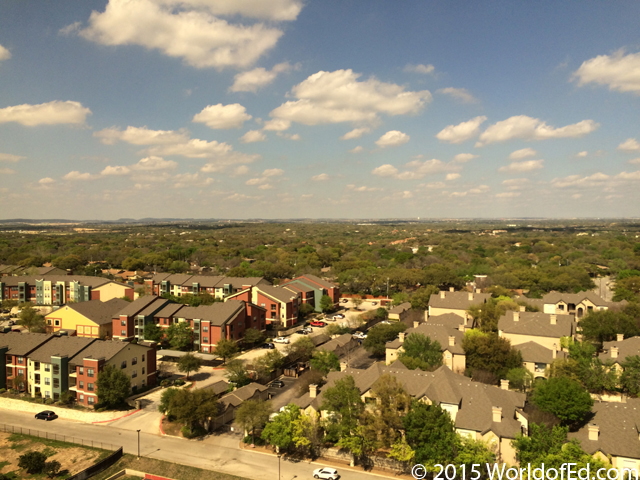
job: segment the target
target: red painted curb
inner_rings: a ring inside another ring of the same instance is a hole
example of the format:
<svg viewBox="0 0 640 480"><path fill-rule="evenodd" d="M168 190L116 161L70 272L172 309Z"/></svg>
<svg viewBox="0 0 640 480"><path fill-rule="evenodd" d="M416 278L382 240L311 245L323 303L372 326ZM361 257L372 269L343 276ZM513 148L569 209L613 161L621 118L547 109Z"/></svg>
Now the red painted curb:
<svg viewBox="0 0 640 480"><path fill-rule="evenodd" d="M195 389L194 388L196 384L196 381L193 381L192 385L189 387L189 390Z"/></svg>
<svg viewBox="0 0 640 480"><path fill-rule="evenodd" d="M163 420L165 417L165 415L163 414L160 420L159 425L159 429L161 433L161 435L166 436L166 434L163 429L162 426Z"/></svg>
<svg viewBox="0 0 640 480"><path fill-rule="evenodd" d="M124 418L125 418L138 412L141 411L141 408L130 413L120 417L109 420L101 421L91 422L92 424L107 423L118 420Z"/></svg>

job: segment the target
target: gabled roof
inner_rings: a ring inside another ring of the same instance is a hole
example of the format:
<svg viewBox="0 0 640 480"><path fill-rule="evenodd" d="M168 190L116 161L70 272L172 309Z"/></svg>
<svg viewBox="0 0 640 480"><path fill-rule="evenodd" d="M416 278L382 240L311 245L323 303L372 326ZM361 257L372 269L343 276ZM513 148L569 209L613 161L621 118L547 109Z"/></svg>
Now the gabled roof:
<svg viewBox="0 0 640 480"><path fill-rule="evenodd" d="M573 294L571 293L564 293L552 291L543 296L542 300L543 300L545 304L556 304L560 302L577 304L586 299L590 301L597 306L606 306L611 303L603 299L592 291L581 292Z"/></svg>
<svg viewBox="0 0 640 480"><path fill-rule="evenodd" d="M514 348L520 351L524 362L529 362L550 364L557 358L564 358L567 356L566 352L560 351L556 351L556 357L553 356L553 351L535 342L532 341L512 346Z"/></svg>
<svg viewBox="0 0 640 480"><path fill-rule="evenodd" d="M357 344L358 342L354 339L350 333L345 333L321 345L321 349L326 351L331 352L335 351L336 349L344 346L351 342Z"/></svg>
<svg viewBox="0 0 640 480"><path fill-rule="evenodd" d="M401 314L410 309L411 309L411 303L409 302L405 302L401 304L396 306L389 310L389 314Z"/></svg>
<svg viewBox="0 0 640 480"><path fill-rule="evenodd" d="M439 315L433 315L428 317L426 323L429 324L437 324L445 326L450 328L457 329L462 325L466 326L467 322L464 318L457 314L451 313Z"/></svg>
<svg viewBox="0 0 640 480"><path fill-rule="evenodd" d="M144 295L130 303L121 310L114 314L113 318L118 318L121 316L125 316L129 317L142 314L142 312L154 307L159 308L161 303L168 303L169 301L163 298L153 295Z"/></svg>
<svg viewBox="0 0 640 480"><path fill-rule="evenodd" d="M599 354L599 357L602 361L612 359L619 363L624 362L627 357L632 356L640 355L640 337L636 336L620 341L611 341L603 343L603 352ZM611 355L611 347L618 347L618 356L614 359Z"/></svg>
<svg viewBox="0 0 640 480"><path fill-rule="evenodd" d="M304 274L297 278L298 279L306 279L324 288L328 289L332 289L337 287L336 285L322 279L314 275L310 274Z"/></svg>
<svg viewBox="0 0 640 480"><path fill-rule="evenodd" d="M0 333L0 347L8 345L9 349L7 353L11 355L24 356L41 345L49 341L55 337L42 333L28 333L11 332L7 333Z"/></svg>
<svg viewBox="0 0 640 480"><path fill-rule="evenodd" d="M186 308L185 304L177 304L169 303L159 311L154 314L154 318L169 318L177 314L182 308Z"/></svg>
<svg viewBox="0 0 640 480"><path fill-rule="evenodd" d="M88 319L99 325L110 324L114 315L129 305L129 302L119 298L115 298L105 302L98 300L94 300L83 302L67 304L67 305L51 313L47 317L55 315L62 310L70 309L79 313Z"/></svg>
<svg viewBox="0 0 640 480"><path fill-rule="evenodd" d="M238 407L243 402L250 399L258 392L264 392L269 387L253 382L236 390L220 398L220 402L223 406L221 413L227 409L230 406Z"/></svg>
<svg viewBox="0 0 640 480"><path fill-rule="evenodd" d="M441 308L459 310L468 310L471 306L476 305L483 304L491 298L491 294L479 293L474 293L463 291L455 292L443 291L438 294L431 294L429 302L429 306L435 308ZM442 293L444 293L444 298L441 297Z"/></svg>
<svg viewBox="0 0 640 480"><path fill-rule="evenodd" d="M244 301L229 300L225 302L217 302L210 305L194 307L186 307L180 310L177 314L178 318L183 318L191 320L196 319L203 321L209 321L211 325L222 326L236 317L245 307Z"/></svg>
<svg viewBox="0 0 640 480"><path fill-rule="evenodd" d="M446 325L437 324L434 322L421 323L418 327L405 330L405 340L412 334L422 334L434 341L438 341L441 347L441 351L447 350L454 354L465 354L462 346L462 342L464 338L464 334L457 329ZM386 348L393 349L401 348L402 344L398 338L386 344ZM449 345L449 336L455 337L455 345Z"/></svg>
<svg viewBox="0 0 640 480"><path fill-rule="evenodd" d="M230 284L236 287L241 286L272 285L262 277L233 277L219 276L197 275L160 273L153 276L153 283L160 283L163 281L169 281L172 285L192 287L193 283L198 283L201 287L210 288L221 288L226 284Z"/></svg>
<svg viewBox="0 0 640 480"><path fill-rule="evenodd" d="M555 325L551 323L552 314L547 314L539 312L518 312L508 311L499 319L498 326L499 331L506 333L512 334L559 338L565 336L572 336L576 330L576 324L573 315L555 315L556 319ZM519 321L514 321L514 314L517 314Z"/></svg>
<svg viewBox="0 0 640 480"><path fill-rule="evenodd" d="M50 341L44 344L32 352L28 357L33 361L44 363L51 363L51 356L66 356L70 359L93 343L99 340L92 338L76 337L62 336L58 337L54 336Z"/></svg>
<svg viewBox="0 0 640 480"><path fill-rule="evenodd" d="M260 285L256 288L262 293L279 301L287 303L291 301L299 295L286 289L276 287L269 285Z"/></svg>
<svg viewBox="0 0 640 480"><path fill-rule="evenodd" d="M146 348L139 345L132 344L128 342L114 341L96 341L70 359L70 365L74 366L83 364L83 359L87 358L98 359L103 359L108 362L112 358L121 351L129 347L142 348Z"/></svg>

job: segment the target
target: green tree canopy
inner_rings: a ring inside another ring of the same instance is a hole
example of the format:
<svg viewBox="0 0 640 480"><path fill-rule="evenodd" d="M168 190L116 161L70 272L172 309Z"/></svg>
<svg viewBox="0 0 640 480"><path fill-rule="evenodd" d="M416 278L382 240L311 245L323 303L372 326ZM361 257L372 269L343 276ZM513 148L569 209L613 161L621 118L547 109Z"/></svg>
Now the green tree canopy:
<svg viewBox="0 0 640 480"><path fill-rule="evenodd" d="M539 382L536 386L530 400L542 410L553 414L559 418L564 425L574 424L582 421L590 412L593 404L593 400L587 391L577 382L565 377L553 377L544 382Z"/></svg>
<svg viewBox="0 0 640 480"><path fill-rule="evenodd" d="M227 359L232 358L239 352L239 348L236 342L232 340L228 339L222 339L217 342L215 349L215 354L218 356L223 358L223 364L225 364Z"/></svg>
<svg viewBox="0 0 640 480"><path fill-rule="evenodd" d="M225 377L232 383L239 387L249 384L251 381L251 379L243 361L239 359L235 359L227 363L225 369Z"/></svg>
<svg viewBox="0 0 640 480"><path fill-rule="evenodd" d="M150 322L145 324L144 329L144 339L155 342L160 342L164 336L163 330L158 324L157 326L154 322Z"/></svg>
<svg viewBox="0 0 640 480"><path fill-rule="evenodd" d="M406 325L403 323L397 322L399 323L385 324L378 324L371 328L367 333L367 338L364 340L363 345L365 349L374 355L379 356L383 356L386 351L386 343L395 339L401 331L406 330Z"/></svg>
<svg viewBox="0 0 640 480"><path fill-rule="evenodd" d="M415 452L415 461L426 466L432 466L437 463L444 464L450 463L457 455L459 440L455 431L455 427L449 414L438 405L430 405L414 399L408 413L404 416L403 421L407 442Z"/></svg>
<svg viewBox="0 0 640 480"><path fill-rule="evenodd" d="M235 420L244 430L249 432L253 437L256 429L262 428L268 421L269 417L273 410L272 407L271 402L259 400L247 400L238 407L236 411L236 416Z"/></svg>
<svg viewBox="0 0 640 480"><path fill-rule="evenodd" d="M310 361L311 367L321 372L325 375L332 371L340 371L340 362L338 356L333 352L323 350L319 350L321 351L316 351Z"/></svg>
<svg viewBox="0 0 640 480"><path fill-rule="evenodd" d="M358 428L358 421L364 410L364 403L361 398L360 392L356 386L354 378L348 375L335 382L332 387L325 388L321 409L334 414L328 419L328 426L336 430L339 438L351 435Z"/></svg>
<svg viewBox="0 0 640 480"><path fill-rule="evenodd" d="M522 358L521 353L517 350L512 348L508 339L501 337L494 333L483 334L473 331L468 331L463 339L462 346L466 355L466 363L467 371L472 374L476 370L486 371L491 373L500 379L505 378L509 370L522 367Z"/></svg>
<svg viewBox="0 0 640 480"><path fill-rule="evenodd" d="M30 332L41 333L45 332L45 320L44 316L39 313L31 304L24 304L21 309L19 316L18 324L24 326Z"/></svg>
<svg viewBox="0 0 640 480"><path fill-rule="evenodd" d="M320 307L323 312L329 312L333 310L334 309L334 305L333 301L331 297L327 295L323 295L320 300Z"/></svg>
<svg viewBox="0 0 640 480"><path fill-rule="evenodd" d="M271 444L277 447L279 451L288 450L294 443L294 430L295 422L301 415L299 407L290 403L284 410L274 417L272 421L268 422L262 432L262 438Z"/></svg>
<svg viewBox="0 0 640 480"><path fill-rule="evenodd" d="M186 322L178 322L180 323L175 323L169 326L166 331L166 336L169 343L172 348L178 350L185 350L191 347L193 339L193 332L191 326Z"/></svg>
<svg viewBox="0 0 640 480"><path fill-rule="evenodd" d="M195 432L196 428L204 428L206 422L216 417L218 410L218 399L216 394L212 391L205 389L190 390L186 389L177 389L177 392L170 398L169 411L171 416L175 417L177 421L185 424L189 429L191 433Z"/></svg>
<svg viewBox="0 0 640 480"><path fill-rule="evenodd" d="M128 376L120 369L112 365L106 365L103 370L99 372L96 384L98 399L98 403L108 408L112 408L122 405L126 399L131 393L131 382Z"/></svg>
<svg viewBox="0 0 640 480"><path fill-rule="evenodd" d="M311 340L311 339L306 336L299 338L295 341L287 345L285 349L286 353L292 361L306 361L310 359L315 351L315 346Z"/></svg>
<svg viewBox="0 0 640 480"><path fill-rule="evenodd" d="M408 368L412 370L416 368L426 371L431 371L441 366L443 362L443 357L441 345L437 340L433 341L428 337L420 333L411 333L405 339L402 345L402 350L398 357L401 362Z"/></svg>
<svg viewBox="0 0 640 480"><path fill-rule="evenodd" d="M178 363L178 370L181 372L186 373L187 379L188 381L190 372L199 372L202 363L200 359L190 352L185 355L179 358Z"/></svg>
<svg viewBox="0 0 640 480"><path fill-rule="evenodd" d="M640 335L640 329L635 319L628 315L624 311L604 310L593 311L580 320L578 325L585 339L593 341L601 344L606 341L616 340L617 334L624 334L625 338L629 338L635 336Z"/></svg>

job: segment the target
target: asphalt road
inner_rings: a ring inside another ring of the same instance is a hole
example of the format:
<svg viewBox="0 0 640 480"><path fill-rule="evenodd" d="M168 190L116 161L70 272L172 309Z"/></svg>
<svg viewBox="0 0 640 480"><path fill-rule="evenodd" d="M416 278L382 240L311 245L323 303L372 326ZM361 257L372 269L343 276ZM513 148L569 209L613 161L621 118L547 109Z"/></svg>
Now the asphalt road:
<svg viewBox="0 0 640 480"><path fill-rule="evenodd" d="M226 473L257 480L272 480L278 477L278 457L269 455L239 448L239 437L231 435L212 435L202 440L189 440L165 436L166 437L140 432L140 452L142 456ZM55 433L95 442L97 447L100 442L123 446L126 453L137 455L137 432L102 425L88 424L59 419L49 422L34 419L32 414L2 410L0 414L0 423L26 429L36 429L42 432ZM296 463L282 459L280 463L282 480L312 478L312 471L325 465L304 461ZM344 480L371 480L377 476L366 473L338 468Z"/></svg>

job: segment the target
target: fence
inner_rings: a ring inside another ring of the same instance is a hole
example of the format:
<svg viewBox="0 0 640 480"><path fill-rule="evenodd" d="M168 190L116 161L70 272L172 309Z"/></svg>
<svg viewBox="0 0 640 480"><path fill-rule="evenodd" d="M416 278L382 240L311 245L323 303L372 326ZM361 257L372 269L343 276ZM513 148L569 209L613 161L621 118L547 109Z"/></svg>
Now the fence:
<svg viewBox="0 0 640 480"><path fill-rule="evenodd" d="M123 449L121 446L119 449L107 457L97 463L78 473L67 479L68 480L86 480L94 475L103 471L110 467L118 461L123 455Z"/></svg>
<svg viewBox="0 0 640 480"><path fill-rule="evenodd" d="M45 432L29 428L3 424L0 424L0 431L9 433L13 433L34 436L45 439L77 444L82 446L102 449L115 451L121 448L120 446L98 441L88 440L73 436L55 433Z"/></svg>

